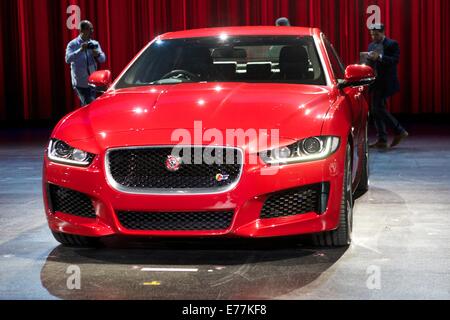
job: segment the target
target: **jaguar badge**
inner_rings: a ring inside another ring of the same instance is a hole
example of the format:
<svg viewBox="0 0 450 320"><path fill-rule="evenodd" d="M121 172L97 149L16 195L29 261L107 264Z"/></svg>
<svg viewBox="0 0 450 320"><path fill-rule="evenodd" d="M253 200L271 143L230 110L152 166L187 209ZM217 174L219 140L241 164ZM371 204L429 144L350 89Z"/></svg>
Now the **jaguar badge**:
<svg viewBox="0 0 450 320"><path fill-rule="evenodd" d="M175 172L179 170L181 166L181 159L172 155L168 155L165 162L166 169L171 172Z"/></svg>

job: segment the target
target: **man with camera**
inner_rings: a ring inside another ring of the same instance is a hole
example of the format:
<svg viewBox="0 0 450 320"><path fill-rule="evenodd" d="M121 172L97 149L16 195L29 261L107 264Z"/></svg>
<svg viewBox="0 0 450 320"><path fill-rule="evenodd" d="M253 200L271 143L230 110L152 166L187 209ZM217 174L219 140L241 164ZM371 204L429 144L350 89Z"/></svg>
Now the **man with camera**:
<svg viewBox="0 0 450 320"><path fill-rule="evenodd" d="M400 48L397 41L387 38L385 34L385 26L382 24L374 24L369 28L371 37L373 41L369 46L368 55L369 64L374 68L377 75L377 80L370 86L371 104L371 111L377 132L378 140L370 145L371 148L387 149L389 147L388 142L387 126L393 130L395 135L390 147L395 147L404 139L409 135L396 118L387 110L387 99L400 91L400 85L398 77L397 68L400 58Z"/></svg>
<svg viewBox="0 0 450 320"><path fill-rule="evenodd" d="M83 107L96 99L96 92L88 84L88 79L91 73L97 70L97 63L103 63L106 61L106 57L98 42L90 38L94 31L92 23L86 20L85 20L80 23L80 35L68 43L67 47L65 60L71 67L71 75L72 85L80 100Z"/></svg>

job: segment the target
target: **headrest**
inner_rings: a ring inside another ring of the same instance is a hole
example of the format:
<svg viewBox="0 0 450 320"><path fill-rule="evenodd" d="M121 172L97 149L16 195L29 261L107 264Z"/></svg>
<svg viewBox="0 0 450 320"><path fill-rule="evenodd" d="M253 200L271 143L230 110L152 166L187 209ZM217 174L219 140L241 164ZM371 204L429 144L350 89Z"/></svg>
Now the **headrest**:
<svg viewBox="0 0 450 320"><path fill-rule="evenodd" d="M212 62L211 52L210 52L209 48L195 47L189 47L191 48L186 48L183 54L184 61L194 61L197 63L211 64Z"/></svg>
<svg viewBox="0 0 450 320"><path fill-rule="evenodd" d="M246 59L247 57L247 51L245 49L241 49L237 48L233 50L233 57L239 59Z"/></svg>
<svg viewBox="0 0 450 320"><path fill-rule="evenodd" d="M293 79L297 78L300 79L304 78L307 73L309 64L308 55L306 48L300 45L296 45L294 46L287 46L282 48L280 54L279 63L280 69L280 73L284 76Z"/></svg>
<svg viewBox="0 0 450 320"><path fill-rule="evenodd" d="M237 65L234 61L229 63L218 63L214 64L216 70L218 75L219 79L223 81L226 80L232 80L234 79L236 75Z"/></svg>
<svg viewBox="0 0 450 320"><path fill-rule="evenodd" d="M272 75L271 68L271 64L270 62L264 63L255 63L249 62L246 67L247 74L247 78L248 78L252 80L265 80L270 79Z"/></svg>
<svg viewBox="0 0 450 320"><path fill-rule="evenodd" d="M215 48L212 54L212 57L216 59L244 59L248 56L245 49L234 48L230 47L225 47L221 48Z"/></svg>
<svg viewBox="0 0 450 320"><path fill-rule="evenodd" d="M280 54L280 63L307 63L308 61L308 53L305 47L304 47L300 45L295 45L297 46L286 46L281 49Z"/></svg>

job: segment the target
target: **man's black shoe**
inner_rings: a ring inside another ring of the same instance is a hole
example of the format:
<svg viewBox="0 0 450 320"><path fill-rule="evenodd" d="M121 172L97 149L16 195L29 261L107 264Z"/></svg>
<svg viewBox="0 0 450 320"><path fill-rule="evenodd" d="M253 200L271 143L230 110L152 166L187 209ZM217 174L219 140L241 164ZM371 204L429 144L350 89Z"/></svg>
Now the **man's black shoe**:
<svg viewBox="0 0 450 320"><path fill-rule="evenodd" d="M369 144L369 148L384 149L388 149L388 143L383 141L378 140L378 141L375 142L371 144Z"/></svg>
<svg viewBox="0 0 450 320"><path fill-rule="evenodd" d="M402 140L403 140L409 136L409 133L407 131L403 131L403 132L395 136L394 135L394 139L391 145L391 148L396 146L400 144Z"/></svg>

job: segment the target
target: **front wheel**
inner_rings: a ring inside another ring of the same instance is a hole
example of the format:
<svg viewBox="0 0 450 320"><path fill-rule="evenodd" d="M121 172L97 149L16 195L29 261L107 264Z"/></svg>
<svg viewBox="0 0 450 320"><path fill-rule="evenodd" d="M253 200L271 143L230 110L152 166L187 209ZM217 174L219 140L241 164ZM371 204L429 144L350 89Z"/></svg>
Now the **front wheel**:
<svg viewBox="0 0 450 320"><path fill-rule="evenodd" d="M340 206L339 223L339 227L335 230L313 235L313 241L315 246L330 247L341 247L350 245L352 239L353 217L353 205L352 182L351 153L350 145L347 144L343 186L343 189Z"/></svg>

